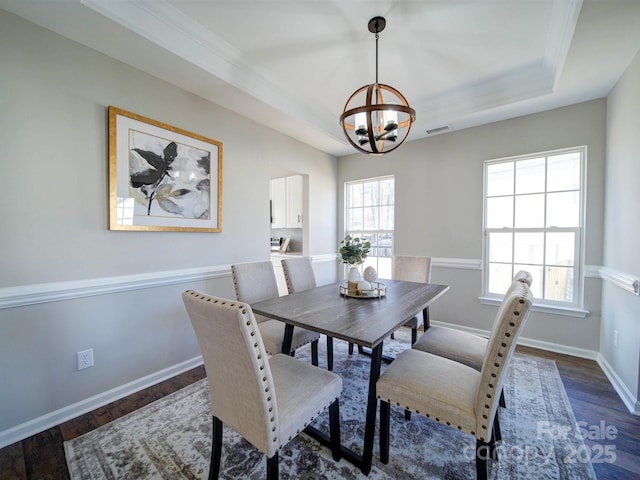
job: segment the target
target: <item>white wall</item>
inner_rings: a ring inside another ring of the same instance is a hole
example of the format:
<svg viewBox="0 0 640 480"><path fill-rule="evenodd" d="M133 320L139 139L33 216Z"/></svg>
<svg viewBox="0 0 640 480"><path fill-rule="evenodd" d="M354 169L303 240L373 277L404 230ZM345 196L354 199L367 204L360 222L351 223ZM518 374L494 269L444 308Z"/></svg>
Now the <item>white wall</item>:
<svg viewBox="0 0 640 480"><path fill-rule="evenodd" d="M186 288L199 288L221 296L234 297L228 266L233 263L269 259L269 169L273 162L309 176L309 254L330 259L322 274L335 276L337 177L337 159L126 65L0 10L0 136L2 171L0 263L0 447L85 408L198 363L199 350L179 295ZM222 233L126 232L108 231L107 134L107 105L112 105L223 142L223 192ZM75 352L93 347L96 366L82 371L76 371Z"/></svg>
<svg viewBox="0 0 640 480"><path fill-rule="evenodd" d="M640 277L640 256L639 252L640 216L638 209L640 205L640 135L638 129L640 122L640 52L609 96L607 108L607 149L605 215L604 266L636 278ZM640 378L640 297L613 285L605 284L603 291L601 338L601 350L605 367L610 369L614 375L613 381L619 381L619 389L627 395L623 396L628 406L640 414ZM614 331L618 332L618 347L614 346Z"/></svg>
<svg viewBox="0 0 640 480"><path fill-rule="evenodd" d="M484 160L575 146L588 145L588 162L586 237L586 264L602 265L602 249L606 101L601 99L555 110L451 133L405 144L393 153L380 157L368 157L358 154L339 159L339 184L349 180L392 174L396 177L395 254L422 255L460 261L465 268L446 268L434 266L432 281L451 285L451 290L431 307L433 320L455 324L470 329L489 330L497 307L481 305L478 300L481 290L481 270L471 267L482 259L482 212L483 164ZM586 278L585 308L591 312L586 318L532 312L523 334L523 341L538 346L593 357L599 348L601 279ZM338 219L343 224L342 213Z"/></svg>

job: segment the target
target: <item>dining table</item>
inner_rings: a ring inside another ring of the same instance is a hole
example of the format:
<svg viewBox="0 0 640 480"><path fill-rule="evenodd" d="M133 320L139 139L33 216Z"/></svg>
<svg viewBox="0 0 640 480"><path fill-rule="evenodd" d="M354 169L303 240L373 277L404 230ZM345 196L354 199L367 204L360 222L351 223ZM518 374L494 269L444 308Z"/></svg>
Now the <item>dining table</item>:
<svg viewBox="0 0 640 480"><path fill-rule="evenodd" d="M343 445L341 449L342 457L359 467L364 474L368 475L371 469L377 408L376 383L380 376L384 340L414 316L426 310L429 305L449 289L448 285L381 279L376 294L371 296L361 296L348 292L341 281L250 304L254 313L286 323L282 352L289 352L294 327L300 327L371 349L370 369L363 446L361 454ZM305 432L325 445L329 444L329 436L313 427L306 427Z"/></svg>

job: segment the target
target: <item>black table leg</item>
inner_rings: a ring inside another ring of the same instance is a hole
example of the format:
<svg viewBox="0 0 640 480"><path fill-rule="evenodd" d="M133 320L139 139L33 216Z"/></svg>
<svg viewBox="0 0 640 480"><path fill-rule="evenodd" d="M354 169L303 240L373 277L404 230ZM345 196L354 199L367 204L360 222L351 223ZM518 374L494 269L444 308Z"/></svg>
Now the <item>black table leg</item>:
<svg viewBox="0 0 640 480"><path fill-rule="evenodd" d="M377 407L376 384L380 376L383 345L383 341L372 349L370 371L366 419L362 462L361 471L367 476L371 470L373 451Z"/></svg>
<svg viewBox="0 0 640 480"><path fill-rule="evenodd" d="M293 335L293 325L285 324L285 330L282 347L282 353L289 355L291 351L291 347Z"/></svg>
<svg viewBox="0 0 640 480"><path fill-rule="evenodd" d="M370 472L372 463L377 407L376 382L380 376L383 346L382 343L373 348L371 355L369 386L363 447L363 452L361 456L345 446L341 446L341 453L343 458L359 468L367 476ZM312 426L308 426L304 432L324 445L330 448L331 444L329 436L325 433Z"/></svg>

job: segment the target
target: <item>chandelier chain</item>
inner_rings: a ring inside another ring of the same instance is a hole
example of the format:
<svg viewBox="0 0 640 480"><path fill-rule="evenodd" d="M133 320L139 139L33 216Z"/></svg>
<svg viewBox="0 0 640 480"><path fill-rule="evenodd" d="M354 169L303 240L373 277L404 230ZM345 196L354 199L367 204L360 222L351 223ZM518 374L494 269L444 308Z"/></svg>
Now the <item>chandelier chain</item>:
<svg viewBox="0 0 640 480"><path fill-rule="evenodd" d="M378 44L379 34L377 33L375 34L376 44L376 53L375 58L376 70L375 83L377 84L379 83L378 78Z"/></svg>

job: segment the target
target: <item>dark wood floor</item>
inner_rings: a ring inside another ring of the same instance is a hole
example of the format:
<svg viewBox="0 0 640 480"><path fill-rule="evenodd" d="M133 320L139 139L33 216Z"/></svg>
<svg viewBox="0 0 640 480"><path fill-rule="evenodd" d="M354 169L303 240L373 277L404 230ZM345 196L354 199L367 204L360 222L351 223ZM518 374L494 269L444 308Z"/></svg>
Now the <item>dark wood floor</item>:
<svg viewBox="0 0 640 480"><path fill-rule="evenodd" d="M599 436L594 429L603 425L616 427L615 439L584 440L593 460L594 470L600 480L621 480L640 479L640 418L630 414L597 364L592 361L525 347L517 347L520 352L555 360L577 420L587 434ZM57 480L69 479L63 448L63 442L81 435L205 377L204 368L199 367L171 379L98 409L0 450L0 480L48 479ZM605 461L611 459L615 454L615 462ZM613 435L609 427L609 437Z"/></svg>

